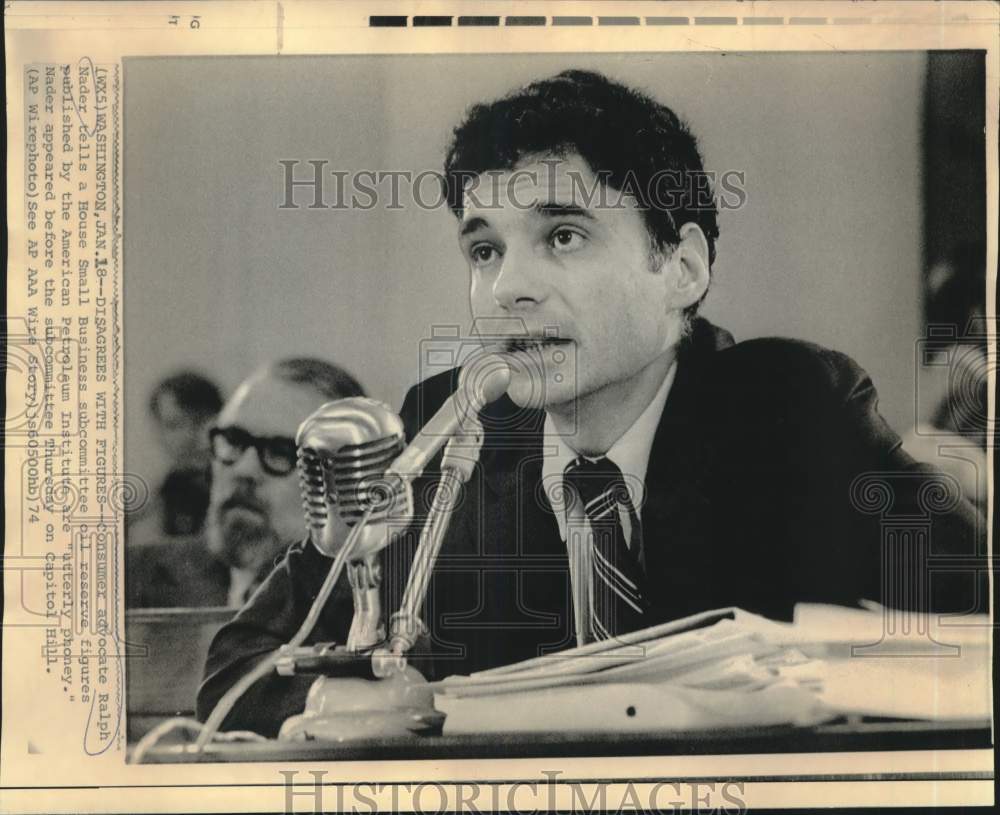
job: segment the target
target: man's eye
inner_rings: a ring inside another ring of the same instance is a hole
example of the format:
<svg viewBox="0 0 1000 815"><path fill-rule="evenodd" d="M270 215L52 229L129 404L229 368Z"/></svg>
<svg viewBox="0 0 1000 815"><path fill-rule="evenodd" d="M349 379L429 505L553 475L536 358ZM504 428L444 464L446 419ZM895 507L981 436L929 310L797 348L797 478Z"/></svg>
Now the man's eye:
<svg viewBox="0 0 1000 815"><path fill-rule="evenodd" d="M495 261L498 257L498 253L495 247L489 244L477 244L471 248L470 254L472 261L475 265L487 265Z"/></svg>
<svg viewBox="0 0 1000 815"><path fill-rule="evenodd" d="M563 227L554 230L550 237L550 243L553 249L558 252L571 252L580 249L584 244L586 239L585 236L576 230Z"/></svg>

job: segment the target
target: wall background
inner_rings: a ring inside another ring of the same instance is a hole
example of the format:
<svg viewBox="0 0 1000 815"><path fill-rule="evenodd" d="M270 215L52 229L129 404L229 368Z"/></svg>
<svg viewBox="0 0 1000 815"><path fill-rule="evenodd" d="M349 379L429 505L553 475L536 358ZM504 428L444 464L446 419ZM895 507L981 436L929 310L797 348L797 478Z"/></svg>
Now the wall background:
<svg viewBox="0 0 1000 815"><path fill-rule="evenodd" d="M883 413L899 431L913 424L914 342L920 336L922 243L921 120L927 56L921 53L731 54L603 55L184 58L133 59L126 62L124 163L125 431L127 469L155 482L162 474L162 458L151 437L145 401L156 382L178 369L194 367L213 377L227 393L252 369L267 360L300 353L326 357L353 371L372 395L398 407L406 388L420 376L419 343L439 324L469 327L465 269L456 248L454 220L447 210L279 210L284 188L280 159L327 159L329 169L438 170L450 130L470 103L495 97L526 81L570 67L594 68L643 87L687 119L700 139L708 169L745 171L748 198L743 209L723 213L714 284L703 312L742 339L772 334L808 339L846 351L870 372L880 392Z"/></svg>

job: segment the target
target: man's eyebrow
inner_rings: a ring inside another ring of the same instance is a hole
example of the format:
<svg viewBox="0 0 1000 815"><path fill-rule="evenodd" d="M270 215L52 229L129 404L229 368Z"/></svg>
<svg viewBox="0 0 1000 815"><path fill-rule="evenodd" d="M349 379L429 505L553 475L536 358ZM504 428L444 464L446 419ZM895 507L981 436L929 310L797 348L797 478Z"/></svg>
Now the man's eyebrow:
<svg viewBox="0 0 1000 815"><path fill-rule="evenodd" d="M486 220L480 217L473 217L463 223L460 230L460 236L464 236L480 229L488 227L488 224Z"/></svg>
<svg viewBox="0 0 1000 815"><path fill-rule="evenodd" d="M592 212L585 208L575 205L570 204L548 203L540 203L535 205L535 211L544 216L556 218L561 217L579 217L590 220L596 220Z"/></svg>
<svg viewBox="0 0 1000 815"><path fill-rule="evenodd" d="M556 203L537 203L533 206L533 210L542 216L550 218L569 217L578 217L589 220L597 220L590 210L577 205ZM459 234L465 236L478 230L489 227L489 223L482 217L475 216L462 223Z"/></svg>

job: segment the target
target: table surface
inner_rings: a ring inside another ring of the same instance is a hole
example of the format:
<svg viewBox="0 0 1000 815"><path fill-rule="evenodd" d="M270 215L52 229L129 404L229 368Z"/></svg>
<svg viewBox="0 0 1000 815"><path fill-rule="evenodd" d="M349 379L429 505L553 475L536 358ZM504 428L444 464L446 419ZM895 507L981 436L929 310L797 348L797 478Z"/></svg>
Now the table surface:
<svg viewBox="0 0 1000 815"><path fill-rule="evenodd" d="M991 730L987 722L926 722L870 719L859 721L840 721L807 728L788 726L734 730L682 731L619 734L603 732L457 735L430 735L334 742L252 742L210 745L201 756L193 755L189 744L160 745L146 753L144 763L234 762L432 759L571 757L809 752L958 749L987 749L992 747Z"/></svg>

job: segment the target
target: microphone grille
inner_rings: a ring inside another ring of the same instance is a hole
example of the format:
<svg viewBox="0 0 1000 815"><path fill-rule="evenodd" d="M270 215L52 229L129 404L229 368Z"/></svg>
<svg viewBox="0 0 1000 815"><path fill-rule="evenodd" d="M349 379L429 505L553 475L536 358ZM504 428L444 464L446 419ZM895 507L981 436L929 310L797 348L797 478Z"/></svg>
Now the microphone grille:
<svg viewBox="0 0 1000 815"><path fill-rule="evenodd" d="M322 464L320 454L312 447L298 447L298 465L300 488L307 527L318 531L322 529L327 520L326 497L326 490Z"/></svg>
<svg viewBox="0 0 1000 815"><path fill-rule="evenodd" d="M395 494L402 485L386 478L386 469L403 450L404 440L402 434L356 445L346 445L330 456L324 464L328 466L333 497L339 514L350 525L355 524L369 507L374 508L369 521L374 522L406 517L412 512L406 497Z"/></svg>
<svg viewBox="0 0 1000 815"><path fill-rule="evenodd" d="M404 434L401 419L381 402L363 397L352 397L326 403L303 422L297 432L299 478L306 522L311 530L321 531L328 519L331 504L348 525L353 525L369 507L373 507L371 522L405 518L412 514L412 491L385 477L386 469L404 448Z"/></svg>

